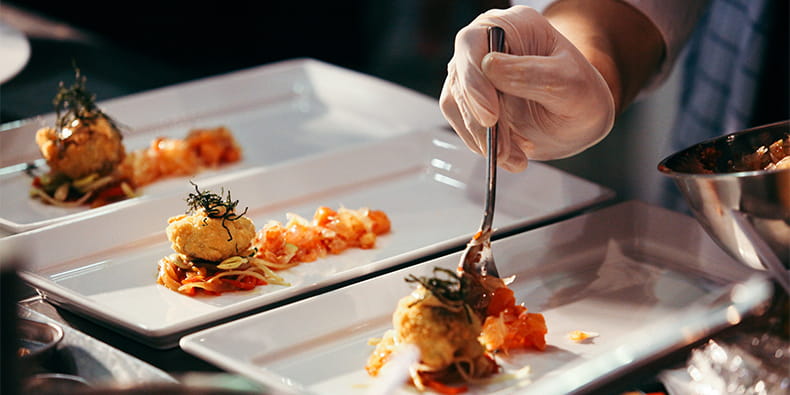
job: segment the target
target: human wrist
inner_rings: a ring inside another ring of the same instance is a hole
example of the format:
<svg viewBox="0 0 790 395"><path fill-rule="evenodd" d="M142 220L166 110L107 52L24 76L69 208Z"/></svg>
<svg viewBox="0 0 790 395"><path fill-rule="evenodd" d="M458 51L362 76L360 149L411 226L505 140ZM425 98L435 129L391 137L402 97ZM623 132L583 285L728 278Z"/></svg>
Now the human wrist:
<svg viewBox="0 0 790 395"><path fill-rule="evenodd" d="M628 4L614 0L561 0L552 4L544 11L544 15L555 28L572 43L603 77L611 91L617 114L631 103L659 66L664 53L664 44L660 34L654 25L640 12Z"/></svg>

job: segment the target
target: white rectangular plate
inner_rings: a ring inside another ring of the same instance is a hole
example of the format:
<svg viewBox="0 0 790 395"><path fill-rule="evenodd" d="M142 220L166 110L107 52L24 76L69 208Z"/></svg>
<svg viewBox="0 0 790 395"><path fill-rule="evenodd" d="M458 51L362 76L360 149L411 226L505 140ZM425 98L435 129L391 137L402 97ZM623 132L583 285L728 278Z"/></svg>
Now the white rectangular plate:
<svg viewBox="0 0 790 395"><path fill-rule="evenodd" d="M22 275L31 284L46 294L49 299L130 333L146 343L160 347L175 346L179 335L204 325L334 284L463 246L477 229L481 221L485 183L485 160L469 151L453 133L443 130L412 133L276 166L255 168L208 180L199 188L230 191L241 208L249 207L248 215L259 229L269 220L286 221L286 212L292 212L310 219L318 206L379 209L388 214L393 230L379 239L376 248L368 250L351 250L282 272L290 287L268 285L253 290L212 297L187 297L156 284L157 260L172 252L165 234L168 218L186 210L184 199L194 189L185 181L179 188L179 194L162 198L144 198L137 204L118 211L51 226L0 239L0 247L8 246L31 252L28 268ZM561 216L572 215L612 197L609 190L539 163L534 163L522 174L502 173L499 178L499 201L494 225L502 232L538 225Z"/></svg>
<svg viewBox="0 0 790 395"><path fill-rule="evenodd" d="M543 313L548 326L547 350L514 352L500 359L507 374L528 366L531 372L524 377L471 386L470 394L511 393L566 394L610 377L667 350L695 340L711 330L735 323L731 320L769 298L770 288L764 279L749 283L749 292L736 302L726 297L718 298L732 282L755 274L723 253L691 218L638 202L626 202L541 228L503 238L492 244L500 274L517 276L510 286L529 311ZM282 392L326 394L366 394L376 382L363 369L373 347L366 342L392 327L391 316L399 299L409 294L412 286L404 282L406 275L428 276L435 266L454 270L460 257L459 252L189 335L180 340L183 350L227 370L241 374ZM574 330L596 331L599 336L579 344L565 337ZM413 394L405 385L396 393Z"/></svg>
<svg viewBox="0 0 790 395"><path fill-rule="evenodd" d="M162 136L184 138L191 128L228 126L244 150L241 163L197 175L194 179L198 180L248 167L274 164L342 147L368 142L417 130L446 126L435 99L379 79L310 59L299 59L277 63L128 96L99 103L99 107L124 126L124 144L129 151L147 147L154 138ZM33 138L37 128L54 125L54 114L49 114L35 119L1 125L0 137L0 225L6 232L17 233L80 216L88 212L106 212L137 203L137 198L95 209L53 207L29 198L30 178L23 170L26 162L44 163ZM173 191L174 186L183 184L186 176L174 180L158 182L143 189L145 195L159 195Z"/></svg>

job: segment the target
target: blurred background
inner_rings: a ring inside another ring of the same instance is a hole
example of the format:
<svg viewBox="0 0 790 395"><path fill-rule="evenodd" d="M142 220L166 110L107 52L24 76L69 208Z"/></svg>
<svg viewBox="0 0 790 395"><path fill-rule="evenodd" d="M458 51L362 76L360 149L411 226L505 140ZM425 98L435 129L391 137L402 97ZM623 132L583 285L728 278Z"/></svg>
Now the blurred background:
<svg viewBox="0 0 790 395"><path fill-rule="evenodd" d="M43 0L5 0L0 5L0 22L24 32L30 44L30 58L21 72L0 86L0 124L53 111L52 100L59 81L73 82L72 62L76 63L88 80L88 88L103 100L297 57L310 57L388 80L438 99L452 50L455 33L482 12L491 8L505 8L510 3L499 0L400 0L391 2L370 0L322 1L218 1L196 2L183 0L116 2L94 0L63 2ZM658 204L661 185L667 181L656 170L657 163L670 153L667 144L668 131L674 118L678 79L674 73L660 89L630 107L618 121L613 132L600 144L573 158L549 162L555 166L616 190L619 200L637 199Z"/></svg>

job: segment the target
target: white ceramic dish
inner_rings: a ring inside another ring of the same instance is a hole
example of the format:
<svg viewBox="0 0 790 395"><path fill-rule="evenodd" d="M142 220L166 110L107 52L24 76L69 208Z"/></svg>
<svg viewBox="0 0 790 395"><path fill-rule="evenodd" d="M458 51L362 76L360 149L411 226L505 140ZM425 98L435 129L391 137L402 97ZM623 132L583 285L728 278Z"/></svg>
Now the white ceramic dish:
<svg viewBox="0 0 790 395"><path fill-rule="evenodd" d="M211 297L192 298L171 291L155 283L158 259L172 252L165 235L166 219L185 211L184 198L194 189L185 181L179 188L179 194L164 198L142 198L138 204L113 212L58 224L0 239L0 247L31 251L23 278L46 295L48 299L121 330L154 347L175 346L180 335L219 320L296 297L315 290L463 246L477 229L482 218L484 186L484 159L472 153L450 132L440 130L431 132L417 132L277 166L254 168L206 181L200 189L229 190L259 229L270 219L285 222L288 211L310 219L318 206L380 209L389 215L393 232L381 237L375 249L349 251L282 272L290 287L266 286L250 291ZM573 215L613 197L611 191L548 166L534 162L524 174L500 174L498 209L494 224L500 233L536 226L563 216Z"/></svg>
<svg viewBox="0 0 790 395"><path fill-rule="evenodd" d="M24 33L6 23L0 22L0 83L4 83L18 74L28 62L30 55L30 44Z"/></svg>
<svg viewBox="0 0 790 395"><path fill-rule="evenodd" d="M520 379L511 378L499 382L471 386L470 394L510 393L565 394L612 377L626 369L725 326L734 324L734 314L743 314L769 298L770 288L764 280L747 283L748 292L732 299L724 296L729 285L753 274L721 251L692 218L641 203L626 202L541 228L503 238L492 244L500 274L517 276L511 287L530 311L544 313L548 328L546 351L514 352L502 361L506 373L529 366L531 373ZM428 275L434 267L455 268L461 255L456 253L189 335L179 343L185 351L227 370L241 374L278 390L304 394L366 394L376 382L363 369L372 349L367 339L378 337L391 326L391 315L398 300L413 288L402 280L409 274ZM574 329L597 332L599 336L577 344L565 336ZM413 390L405 386L395 393L411 394Z"/></svg>
<svg viewBox="0 0 790 395"><path fill-rule="evenodd" d="M446 126L435 99L376 78L311 59L298 59L268 65L101 102L99 107L121 124L127 126L124 130L124 143L128 151L144 148L157 136L184 137L190 129L223 125L229 128L243 148L242 162L214 171L200 174L193 179L199 180L253 166L270 165L335 149L377 140L417 130ZM35 131L41 127L54 124L54 114L48 114L37 118L0 125L0 226L11 233L21 232L95 212L105 212L136 204L137 198L90 210L83 208L66 209L45 205L28 197L31 178L23 171L25 163L32 162L45 166L34 141ZM152 184L141 192L148 196L157 196L173 191L173 186L183 184L185 178Z"/></svg>

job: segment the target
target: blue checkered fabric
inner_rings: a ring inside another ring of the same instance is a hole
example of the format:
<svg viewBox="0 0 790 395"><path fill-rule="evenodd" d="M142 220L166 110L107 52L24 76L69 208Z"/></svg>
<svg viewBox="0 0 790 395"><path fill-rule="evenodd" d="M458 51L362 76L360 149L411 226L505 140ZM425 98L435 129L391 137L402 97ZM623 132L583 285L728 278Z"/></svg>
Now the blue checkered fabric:
<svg viewBox="0 0 790 395"><path fill-rule="evenodd" d="M749 127L753 115L757 92L766 52L768 26L771 16L770 0L712 0L709 8L700 21L688 44L681 90L680 106L673 130L672 153L710 138ZM670 184L665 189L667 195L664 200L666 206L681 211L687 211L686 205L675 186Z"/></svg>

